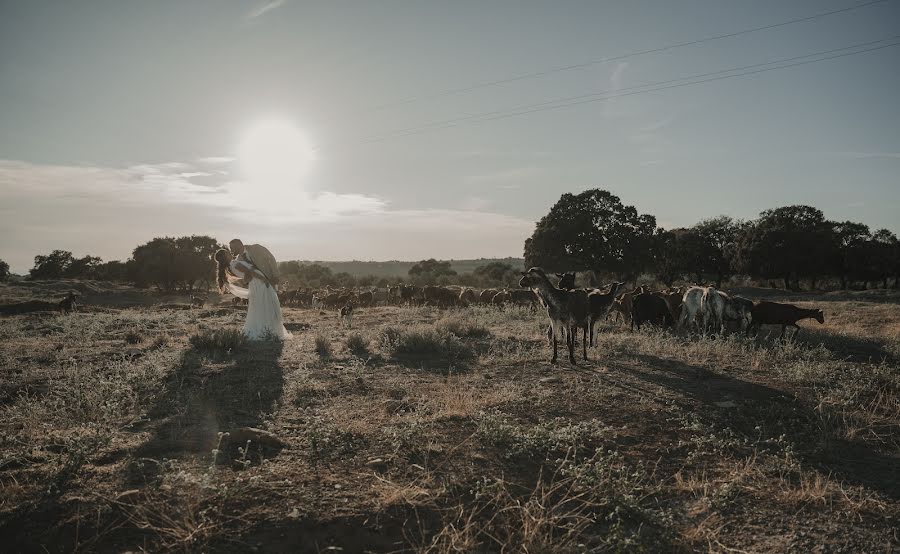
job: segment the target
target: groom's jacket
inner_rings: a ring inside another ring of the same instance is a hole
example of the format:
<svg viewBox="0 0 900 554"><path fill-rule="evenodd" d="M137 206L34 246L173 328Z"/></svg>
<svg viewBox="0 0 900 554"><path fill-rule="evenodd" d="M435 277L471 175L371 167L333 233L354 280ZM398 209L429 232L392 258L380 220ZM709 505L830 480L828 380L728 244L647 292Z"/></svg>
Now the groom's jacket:
<svg viewBox="0 0 900 554"><path fill-rule="evenodd" d="M257 269L264 274L272 285L278 284L280 278L277 261L268 249L261 245L256 244L245 245L245 253L249 262Z"/></svg>

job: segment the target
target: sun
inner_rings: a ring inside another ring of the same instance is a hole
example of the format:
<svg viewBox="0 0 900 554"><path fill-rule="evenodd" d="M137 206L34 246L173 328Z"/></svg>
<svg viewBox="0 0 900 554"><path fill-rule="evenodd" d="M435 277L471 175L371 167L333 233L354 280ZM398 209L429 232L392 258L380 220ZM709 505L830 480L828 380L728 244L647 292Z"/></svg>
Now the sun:
<svg viewBox="0 0 900 554"><path fill-rule="evenodd" d="M315 151L307 136L289 121L282 119L267 119L258 121L250 127L241 140L238 152L238 158L243 172L248 182L254 185L267 188L277 188L300 185L303 178L309 170L315 158Z"/></svg>

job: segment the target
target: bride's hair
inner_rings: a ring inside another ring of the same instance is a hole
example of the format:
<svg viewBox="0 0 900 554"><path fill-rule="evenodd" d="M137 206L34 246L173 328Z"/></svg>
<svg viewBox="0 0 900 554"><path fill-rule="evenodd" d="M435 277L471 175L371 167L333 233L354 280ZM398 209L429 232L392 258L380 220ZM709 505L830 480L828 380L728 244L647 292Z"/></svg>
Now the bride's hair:
<svg viewBox="0 0 900 554"><path fill-rule="evenodd" d="M230 253L227 249L220 249L215 252L214 259L217 265L216 270L216 279L218 287L221 292L227 292L226 281L226 271L231 261L232 257Z"/></svg>

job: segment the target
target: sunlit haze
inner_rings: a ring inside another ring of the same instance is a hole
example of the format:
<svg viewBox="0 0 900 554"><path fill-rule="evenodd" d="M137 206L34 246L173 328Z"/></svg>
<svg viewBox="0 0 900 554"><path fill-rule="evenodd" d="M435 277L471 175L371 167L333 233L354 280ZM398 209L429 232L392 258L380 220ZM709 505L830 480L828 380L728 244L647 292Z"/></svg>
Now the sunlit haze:
<svg viewBox="0 0 900 554"><path fill-rule="evenodd" d="M898 71L900 3L889 1L802 21L790 21L866 3L834 0L567 2L331 2L213 0L192 2L4 2L0 8L0 228L5 239L0 255L16 272L27 272L35 255L57 249L126 260L135 246L158 236L205 235L264 243L281 259L368 260L521 256L524 241L562 193L604 187L666 227L685 226L719 214L751 219L767 208L800 203L817 206L829 219L858 221L900 232L900 75Z"/></svg>

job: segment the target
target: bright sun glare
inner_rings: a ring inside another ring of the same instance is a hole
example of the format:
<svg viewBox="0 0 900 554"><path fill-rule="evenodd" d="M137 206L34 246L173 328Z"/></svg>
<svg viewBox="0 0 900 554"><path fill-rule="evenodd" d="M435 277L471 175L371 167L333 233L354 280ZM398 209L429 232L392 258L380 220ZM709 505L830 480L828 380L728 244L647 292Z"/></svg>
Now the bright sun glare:
<svg viewBox="0 0 900 554"><path fill-rule="evenodd" d="M257 122L248 130L240 144L238 153L241 166L247 180L254 185L267 187L299 186L301 180L309 169L314 159L314 150L307 136L289 121L278 119L268 119Z"/></svg>

